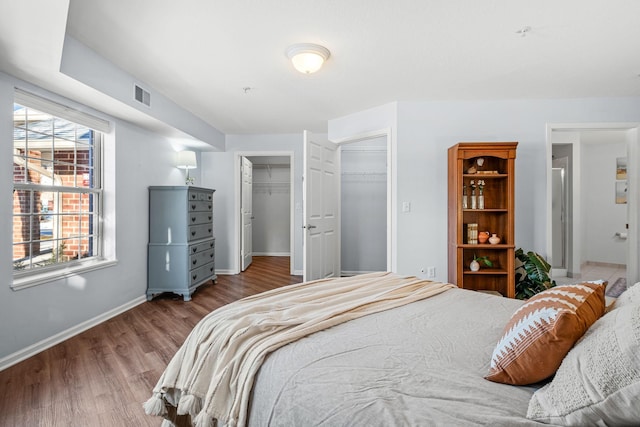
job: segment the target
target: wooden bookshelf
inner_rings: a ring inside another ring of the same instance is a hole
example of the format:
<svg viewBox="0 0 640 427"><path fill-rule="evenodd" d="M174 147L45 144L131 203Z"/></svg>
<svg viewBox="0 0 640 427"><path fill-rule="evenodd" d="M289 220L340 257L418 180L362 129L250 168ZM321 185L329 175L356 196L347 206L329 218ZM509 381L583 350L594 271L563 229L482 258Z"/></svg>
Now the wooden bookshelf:
<svg viewBox="0 0 640 427"><path fill-rule="evenodd" d="M448 281L462 288L476 290L496 291L506 297L515 298L515 174L515 163L517 142L461 142L449 148L448 153ZM487 231L491 234L497 234L501 240L499 244L482 243L469 243L467 236L467 224L477 224L478 232ZM490 268L482 264L480 270L472 272L469 266L474 256L487 257L494 265ZM479 208L477 200L474 205L471 200L471 182L476 186L475 193L476 200L480 194L478 183L479 179L483 181L484 208ZM463 206L463 189L467 190L467 207Z"/></svg>

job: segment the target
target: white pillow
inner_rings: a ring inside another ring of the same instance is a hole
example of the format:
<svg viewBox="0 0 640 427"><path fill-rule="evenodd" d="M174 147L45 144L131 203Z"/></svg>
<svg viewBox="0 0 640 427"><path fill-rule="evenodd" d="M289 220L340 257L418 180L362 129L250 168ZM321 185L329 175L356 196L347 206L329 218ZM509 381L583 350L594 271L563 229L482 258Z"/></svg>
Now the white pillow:
<svg viewBox="0 0 640 427"><path fill-rule="evenodd" d="M622 307L631 304L640 304L640 282L627 288L617 299L615 303L615 308Z"/></svg>
<svg viewBox="0 0 640 427"><path fill-rule="evenodd" d="M640 425L640 304L626 304L608 313L594 323L582 338L566 356L552 381L534 393L529 404L527 417L536 421L564 425Z"/></svg>

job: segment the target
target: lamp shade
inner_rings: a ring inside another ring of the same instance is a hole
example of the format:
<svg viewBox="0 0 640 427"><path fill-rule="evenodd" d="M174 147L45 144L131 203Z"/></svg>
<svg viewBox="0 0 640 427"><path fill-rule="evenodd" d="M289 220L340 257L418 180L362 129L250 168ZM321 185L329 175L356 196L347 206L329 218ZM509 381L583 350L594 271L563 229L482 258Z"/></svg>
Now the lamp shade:
<svg viewBox="0 0 640 427"><path fill-rule="evenodd" d="M197 168L196 153L193 151L182 151L176 153L176 167L182 169L193 169Z"/></svg>
<svg viewBox="0 0 640 427"><path fill-rule="evenodd" d="M322 46L314 44L304 43L306 44L297 44L289 47L286 52L287 56L292 62L295 68L299 71L306 74L314 73L319 70L325 61L329 58L330 54L329 50Z"/></svg>

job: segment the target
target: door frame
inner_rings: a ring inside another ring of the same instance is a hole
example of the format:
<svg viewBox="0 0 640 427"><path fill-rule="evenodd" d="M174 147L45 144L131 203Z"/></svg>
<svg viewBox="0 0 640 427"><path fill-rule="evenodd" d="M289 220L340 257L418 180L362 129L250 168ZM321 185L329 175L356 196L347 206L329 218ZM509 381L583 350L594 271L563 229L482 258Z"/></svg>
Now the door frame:
<svg viewBox="0 0 640 427"><path fill-rule="evenodd" d="M241 186L242 182L241 161L241 157L265 157L282 156L289 157L290 161L290 200L289 204L290 226L290 274L294 276L295 260L294 217L295 212L294 209L295 204L294 199L294 151L264 151L240 151L234 152L234 187L235 199L234 212L235 222L234 237L236 250L234 252L234 259L233 263L234 267L234 274L239 274L241 270L241 207Z"/></svg>
<svg viewBox="0 0 640 427"><path fill-rule="evenodd" d="M627 140L628 169L627 174L629 188L634 189L640 188L640 173L638 166L640 159L640 122L603 122L601 123L554 123L546 125L546 195L546 246L547 256L552 258L552 226L551 221L552 199L552 135L554 131L572 131L579 132L592 130L605 131L630 131L631 135ZM627 216L629 231L627 242L627 283L631 284L640 281L640 268L638 264L640 252L640 241L639 234L640 216L638 191L628 191L627 210ZM579 248L581 244L581 237L579 232L581 224L580 199L579 194L574 194L573 203L574 207L573 216L573 240L572 244L574 248ZM575 187L576 183L580 184L580 162L574 161L572 172ZM574 148L573 158L580 160L580 148L578 143ZM574 249L573 258L573 265L579 257Z"/></svg>
<svg viewBox="0 0 640 427"><path fill-rule="evenodd" d="M331 139L329 140L339 146L371 139L386 138L387 154L387 255L387 271L397 272L397 219L393 208L397 203L397 197L395 189L397 166L396 168L397 148L392 137L392 127L389 127L376 130L353 135L337 139ZM341 201L338 199L338 208L341 212ZM340 223L337 227L341 227ZM340 157L340 151L338 156Z"/></svg>

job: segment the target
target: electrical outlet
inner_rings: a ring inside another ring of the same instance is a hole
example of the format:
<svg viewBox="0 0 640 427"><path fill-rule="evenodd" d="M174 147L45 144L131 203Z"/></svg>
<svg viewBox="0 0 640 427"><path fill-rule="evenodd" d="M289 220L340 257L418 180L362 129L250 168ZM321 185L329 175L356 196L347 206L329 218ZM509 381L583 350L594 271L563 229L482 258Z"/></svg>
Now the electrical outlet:
<svg viewBox="0 0 640 427"><path fill-rule="evenodd" d="M435 278L436 274L436 268L433 266L429 266L431 267L427 267L427 277L430 278Z"/></svg>

